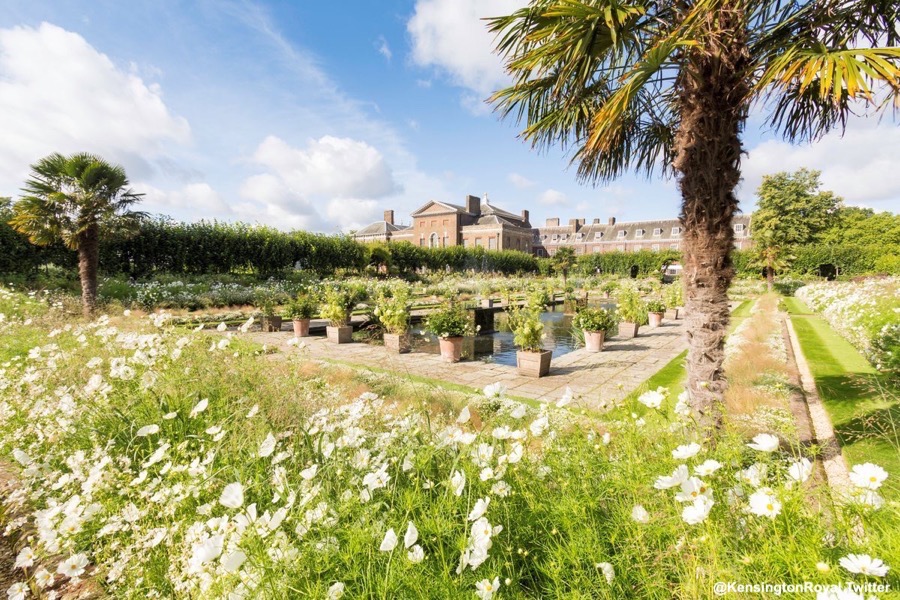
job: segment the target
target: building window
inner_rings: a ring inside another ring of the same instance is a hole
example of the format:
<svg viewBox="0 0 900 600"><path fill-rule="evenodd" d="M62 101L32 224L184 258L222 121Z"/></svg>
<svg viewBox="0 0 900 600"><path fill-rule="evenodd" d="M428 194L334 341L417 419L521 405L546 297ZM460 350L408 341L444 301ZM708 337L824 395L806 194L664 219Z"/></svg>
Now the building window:
<svg viewBox="0 0 900 600"><path fill-rule="evenodd" d="M596 241L601 240L604 234L602 233L604 232L595 232L594 236L594 240Z"/></svg>
<svg viewBox="0 0 900 600"><path fill-rule="evenodd" d="M562 234L560 240L564 242L567 241L568 237L568 234Z"/></svg>
<svg viewBox="0 0 900 600"><path fill-rule="evenodd" d="M580 232L576 234L576 241L580 241L583 239L584 235L584 234Z"/></svg>
<svg viewBox="0 0 900 600"><path fill-rule="evenodd" d="M470 246L470 242L469 238L464 238L463 241L463 247L467 248Z"/></svg>
<svg viewBox="0 0 900 600"><path fill-rule="evenodd" d="M620 238L625 238L627 234L627 231L625 230L619 230L617 234L617 237Z"/></svg>
<svg viewBox="0 0 900 600"><path fill-rule="evenodd" d="M592 250L594 254L595 253L599 253L601 250L600 246L594 246Z"/></svg>
<svg viewBox="0 0 900 600"><path fill-rule="evenodd" d="M553 234L551 240L553 242L557 242L559 237L557 234Z"/></svg>
<svg viewBox="0 0 900 600"><path fill-rule="evenodd" d="M672 230L672 235L675 236L680 236L682 229L681 227L673 227Z"/></svg>
<svg viewBox="0 0 900 600"><path fill-rule="evenodd" d="M662 228L654 228L653 232L653 236L658 237L662 235Z"/></svg>
<svg viewBox="0 0 900 600"><path fill-rule="evenodd" d="M445 219L443 221L443 226L446 227L448 226L448 221L449 220Z"/></svg>
<svg viewBox="0 0 900 600"><path fill-rule="evenodd" d="M669 248L672 250L678 250L678 244L670 244Z"/></svg>
<svg viewBox="0 0 900 600"><path fill-rule="evenodd" d="M438 247L439 243L439 239L437 234L433 232L430 236L429 241L429 247L434 248Z"/></svg>
<svg viewBox="0 0 900 600"><path fill-rule="evenodd" d="M739 236L743 236L744 234L745 228L744 224L734 224L734 230Z"/></svg>
<svg viewBox="0 0 900 600"><path fill-rule="evenodd" d="M483 242L482 238L475 238L475 245L476 247L480 247L483 246Z"/></svg>
<svg viewBox="0 0 900 600"><path fill-rule="evenodd" d="M492 236L488 239L488 248L494 251L497 247L497 238Z"/></svg>
<svg viewBox="0 0 900 600"><path fill-rule="evenodd" d="M645 230L643 229L637 229L635 232L635 237L640 238L641 238L644 236Z"/></svg>
<svg viewBox="0 0 900 600"><path fill-rule="evenodd" d="M424 220L420 220L419 225L421 227L425 227L426 225L426 221Z"/></svg>
<svg viewBox="0 0 900 600"><path fill-rule="evenodd" d="M435 227L437 222L436 220L432 220L431 223L431 227Z"/></svg>

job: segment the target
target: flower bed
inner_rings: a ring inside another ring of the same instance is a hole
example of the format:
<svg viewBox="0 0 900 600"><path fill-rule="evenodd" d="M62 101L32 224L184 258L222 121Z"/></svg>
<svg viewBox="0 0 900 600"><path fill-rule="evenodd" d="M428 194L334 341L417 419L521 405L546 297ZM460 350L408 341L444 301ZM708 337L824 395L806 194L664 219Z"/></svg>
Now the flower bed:
<svg viewBox="0 0 900 600"><path fill-rule="evenodd" d="M865 280L861 282L831 282L810 284L799 289L795 295L814 311L821 313L831 326L849 341L879 370L895 377L900 376L900 277L891 277Z"/></svg>

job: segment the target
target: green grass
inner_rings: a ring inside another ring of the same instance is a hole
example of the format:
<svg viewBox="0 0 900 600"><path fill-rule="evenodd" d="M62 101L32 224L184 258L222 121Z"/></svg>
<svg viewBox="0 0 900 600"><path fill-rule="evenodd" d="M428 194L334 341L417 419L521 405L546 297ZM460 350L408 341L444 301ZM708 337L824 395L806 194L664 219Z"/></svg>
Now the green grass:
<svg viewBox="0 0 900 600"><path fill-rule="evenodd" d="M745 318L750 316L750 311L755 301L756 300L751 300L747 299L749 300L745 300L732 311L731 316L734 318Z"/></svg>
<svg viewBox="0 0 900 600"><path fill-rule="evenodd" d="M803 353L809 364L820 396L833 422L837 438L843 447L844 455L851 464L874 462L892 473L900 473L900 392L875 370L853 346L832 329L825 320L814 314L797 298L784 298L783 302L790 313ZM885 486L885 497L900 498L900 487L889 479Z"/></svg>
<svg viewBox="0 0 900 600"><path fill-rule="evenodd" d="M668 363L627 396L626 400L635 400L644 392L662 387L669 389L670 395L676 398L684 389L686 370L685 362L687 355L686 349Z"/></svg>

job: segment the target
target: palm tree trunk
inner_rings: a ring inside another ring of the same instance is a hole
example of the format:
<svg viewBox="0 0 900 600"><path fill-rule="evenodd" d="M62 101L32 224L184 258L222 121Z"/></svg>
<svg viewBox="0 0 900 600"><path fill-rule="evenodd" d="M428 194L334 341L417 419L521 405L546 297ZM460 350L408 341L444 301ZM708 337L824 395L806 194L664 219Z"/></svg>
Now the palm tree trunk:
<svg viewBox="0 0 900 600"><path fill-rule="evenodd" d="M78 257L79 261L79 273L82 291L83 314L86 318L90 318L96 309L98 297L99 236L99 227L95 224L88 227L79 237Z"/></svg>
<svg viewBox="0 0 900 600"><path fill-rule="evenodd" d="M739 205L734 190L740 179L741 129L746 118L744 70L748 62L742 12L736 3L725 1L719 11L711 11L706 24L708 37L697 48L690 50L689 64L681 78L679 96L681 122L675 141L676 158L674 163L682 196L681 220L684 226L682 247L688 346L687 368L690 403L705 425L719 425L721 417L719 409L727 384L723 372L724 344L729 318L728 289L734 274L731 256L733 238L732 219Z"/></svg>
<svg viewBox="0 0 900 600"><path fill-rule="evenodd" d="M772 266L766 266L766 272L767 288L768 292L772 292L774 285L774 270Z"/></svg>

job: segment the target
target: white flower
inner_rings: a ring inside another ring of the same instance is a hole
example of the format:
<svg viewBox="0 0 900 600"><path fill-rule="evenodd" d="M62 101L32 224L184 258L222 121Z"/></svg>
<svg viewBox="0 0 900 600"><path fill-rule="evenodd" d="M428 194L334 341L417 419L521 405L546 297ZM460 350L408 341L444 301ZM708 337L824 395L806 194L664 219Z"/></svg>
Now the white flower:
<svg viewBox="0 0 900 600"><path fill-rule="evenodd" d="M276 447L277 443L276 439L271 432L270 432L261 444L260 444L258 452L258 456L262 458L270 456L274 451Z"/></svg>
<svg viewBox="0 0 900 600"><path fill-rule="evenodd" d="M219 332L223 332L227 330L227 323L225 322L221 322L215 329Z"/></svg>
<svg viewBox="0 0 900 600"><path fill-rule="evenodd" d="M462 424L467 423L471 416L470 410L468 406L465 406L461 411L459 415L456 420L457 423Z"/></svg>
<svg viewBox="0 0 900 600"><path fill-rule="evenodd" d="M702 448L698 443L691 443L690 444L678 446L672 453L673 458L680 460L686 460L696 455Z"/></svg>
<svg viewBox="0 0 900 600"><path fill-rule="evenodd" d="M31 567L34 563L35 555L31 547L25 546L18 554L14 564L14 568L21 569Z"/></svg>
<svg viewBox="0 0 900 600"><path fill-rule="evenodd" d="M15 460L23 466L28 466L33 460L23 451L19 449L14 449L12 454Z"/></svg>
<svg viewBox="0 0 900 600"><path fill-rule="evenodd" d="M223 557L221 562L224 570L229 573L235 573L243 564L247 558L246 554L242 550L237 550Z"/></svg>
<svg viewBox="0 0 900 600"><path fill-rule="evenodd" d="M135 435L138 437L144 437L158 433L160 429L158 425L152 424L139 428Z"/></svg>
<svg viewBox="0 0 900 600"><path fill-rule="evenodd" d="M170 412L161 417L165 420L171 420L177 417L177 412Z"/></svg>
<svg viewBox="0 0 900 600"><path fill-rule="evenodd" d="M527 407L523 404L517 404L510 412L510 416L515 419L520 419L524 417L527 413Z"/></svg>
<svg viewBox="0 0 900 600"><path fill-rule="evenodd" d="M778 437L770 434L761 433L755 436L752 443L748 443L747 446L761 452L772 452L778 449L780 442Z"/></svg>
<svg viewBox="0 0 900 600"><path fill-rule="evenodd" d="M659 476L654 484L654 488L662 490L665 489L669 489L680 485L687 480L689 476L689 472L686 465L679 465L675 470L671 476Z"/></svg>
<svg viewBox="0 0 900 600"><path fill-rule="evenodd" d="M788 469L788 476L790 480L801 483L806 481L811 475L813 467L812 463L806 458L804 457L799 460L791 463Z"/></svg>
<svg viewBox="0 0 900 600"><path fill-rule="evenodd" d="M605 578L608 584L612 584L615 577L615 572L614 568L610 563L606 562L602 562L595 564L595 568L601 571Z"/></svg>
<svg viewBox="0 0 900 600"><path fill-rule="evenodd" d="M408 550L407 554L408 560L414 564L420 563L424 560L425 556L424 551L420 545L416 544Z"/></svg>
<svg viewBox="0 0 900 600"><path fill-rule="evenodd" d="M259 410L259 406L258 404L254 404L254 405L248 412L246 416L247 419L253 418L258 412Z"/></svg>
<svg viewBox="0 0 900 600"><path fill-rule="evenodd" d="M500 382L496 382L488 385L483 388L483 392L486 397L491 398L503 396L506 391L506 385Z"/></svg>
<svg viewBox="0 0 900 600"><path fill-rule="evenodd" d="M220 495L219 503L228 508L236 509L242 507L244 502L244 494L242 485L238 482L227 484Z"/></svg>
<svg viewBox="0 0 900 600"><path fill-rule="evenodd" d="M476 595L481 600L491 600L497 590L499 590L500 585L499 578L495 577L492 581L488 579L484 579L476 583Z"/></svg>
<svg viewBox="0 0 900 600"><path fill-rule="evenodd" d="M507 482L501 480L494 483L491 489L491 493L497 496L502 497L507 497L512 489Z"/></svg>
<svg viewBox="0 0 900 600"><path fill-rule="evenodd" d="M722 464L717 461L711 459L707 459L704 463L695 467L694 470L695 474L701 477L709 476L722 467Z"/></svg>
<svg viewBox="0 0 900 600"><path fill-rule="evenodd" d="M701 523L707 518L714 503L713 500L705 495L699 495L693 503L685 507L682 512L682 518L685 523L693 525Z"/></svg>
<svg viewBox="0 0 900 600"><path fill-rule="evenodd" d="M208 406L209 400L204 398L199 401L190 412L190 417L194 417L206 410Z"/></svg>
<svg viewBox="0 0 900 600"><path fill-rule="evenodd" d="M574 394L571 388L567 386L562 397L557 401L556 406L558 408L562 408L566 406L572 402Z"/></svg>
<svg viewBox="0 0 900 600"><path fill-rule="evenodd" d="M887 472L881 467L871 463L865 463L860 465L855 465L849 475L851 482L856 486L863 489L874 490L878 489L882 483L888 476Z"/></svg>
<svg viewBox="0 0 900 600"><path fill-rule="evenodd" d="M314 463L314 464L309 467L305 469L300 471L300 475L303 479L308 481L313 479L317 473L318 465Z"/></svg>
<svg viewBox="0 0 900 600"><path fill-rule="evenodd" d="M409 521L407 529L404 536L404 548L410 548L418 539L418 531L416 527L412 521Z"/></svg>
<svg viewBox="0 0 900 600"><path fill-rule="evenodd" d="M342 582L336 582L329 587L327 595L327 600L338 600L344 595L345 589L345 584Z"/></svg>
<svg viewBox="0 0 900 600"><path fill-rule="evenodd" d="M770 489L763 488L753 493L748 499L749 505L748 510L753 514L760 516L765 516L774 519L781 511L781 504Z"/></svg>
<svg viewBox="0 0 900 600"><path fill-rule="evenodd" d="M705 496L712 499L712 490L701 480L695 477L691 477L681 484L681 490L676 494L675 499L679 502L694 502L698 497Z"/></svg>
<svg viewBox="0 0 900 600"><path fill-rule="evenodd" d="M476 521L482 517L485 513L490 503L490 497L485 497L485 498L477 500L471 512L469 513L468 518L469 521Z"/></svg>
<svg viewBox="0 0 900 600"><path fill-rule="evenodd" d="M87 558L82 552L71 556L58 564L57 573L71 578L76 577L80 577L85 571L86 566L89 564Z"/></svg>
<svg viewBox="0 0 900 600"><path fill-rule="evenodd" d="M461 496L465 485L465 474L457 470L453 472L450 481L450 485L453 492L456 496Z"/></svg>
<svg viewBox="0 0 900 600"><path fill-rule="evenodd" d="M386 533L380 545L379 550L383 552L390 552L394 550L397 546L398 540L397 535L391 527Z"/></svg>
<svg viewBox="0 0 900 600"><path fill-rule="evenodd" d="M759 487L766 476L767 472L767 466L762 463L756 463L745 469L740 471L735 474L736 478L741 481L755 487Z"/></svg>
<svg viewBox="0 0 900 600"><path fill-rule="evenodd" d="M638 399L639 402L652 409L658 409L665 399L665 395L656 390L651 390L641 395Z"/></svg>
<svg viewBox="0 0 900 600"><path fill-rule="evenodd" d="M546 416L542 416L532 422L529 428L532 434L537 437L542 435L549 425L549 421Z"/></svg>
<svg viewBox="0 0 900 600"><path fill-rule="evenodd" d="M8 600L23 600L30 595L30 590L27 584L23 582L17 582L10 587L7 591Z"/></svg>
<svg viewBox="0 0 900 600"><path fill-rule="evenodd" d="M55 575L50 573L47 569L41 568L35 572L34 577L35 581L39 587L43 589L52 585L56 579Z"/></svg>
<svg viewBox="0 0 900 600"><path fill-rule="evenodd" d="M632 510L631 516L634 521L640 523L645 524L649 522L650 516L646 509L641 505L635 505Z"/></svg>
<svg viewBox="0 0 900 600"><path fill-rule="evenodd" d="M887 574L889 567L884 564L882 560L870 556L866 554L849 554L838 561L843 568L852 573L870 576L883 577Z"/></svg>

